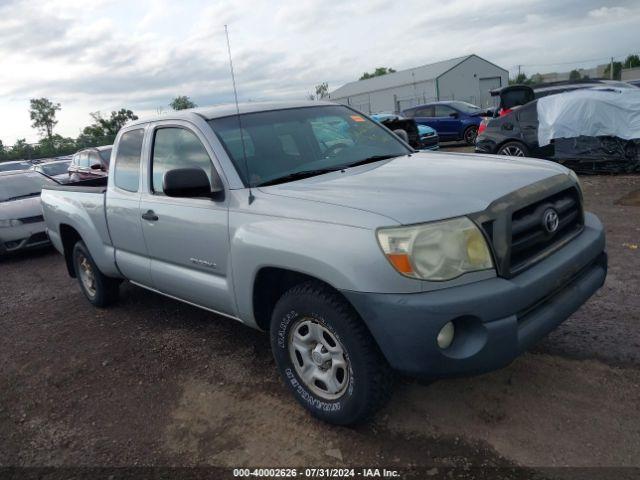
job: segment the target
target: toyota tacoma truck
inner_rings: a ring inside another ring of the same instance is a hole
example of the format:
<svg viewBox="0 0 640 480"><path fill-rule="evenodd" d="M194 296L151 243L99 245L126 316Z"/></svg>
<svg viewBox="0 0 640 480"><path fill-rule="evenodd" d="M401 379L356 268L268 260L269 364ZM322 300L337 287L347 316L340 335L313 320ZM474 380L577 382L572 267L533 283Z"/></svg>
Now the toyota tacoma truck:
<svg viewBox="0 0 640 480"><path fill-rule="evenodd" d="M269 332L276 366L295 398L316 417L335 424L352 424L367 419L384 403L398 374L429 378L478 373L505 366L566 319L600 288L605 280L607 265L604 228L595 215L585 212L579 180L569 169L547 161L472 154L418 153L388 129L348 106L322 102L298 103L254 103L178 112L130 123L117 133L107 186L44 186L42 201L49 237L64 257L67 269L92 304L102 308L116 301L122 280Z"/></svg>

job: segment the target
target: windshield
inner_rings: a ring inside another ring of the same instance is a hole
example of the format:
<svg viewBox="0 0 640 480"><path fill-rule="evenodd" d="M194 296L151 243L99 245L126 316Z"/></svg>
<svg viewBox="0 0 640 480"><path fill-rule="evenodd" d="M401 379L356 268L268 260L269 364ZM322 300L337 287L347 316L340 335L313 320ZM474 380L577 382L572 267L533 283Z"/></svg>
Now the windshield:
<svg viewBox="0 0 640 480"><path fill-rule="evenodd" d="M481 111L481 108L475 105L466 102L456 101L454 102L450 102L450 105L460 111L464 113L470 114L475 113Z"/></svg>
<svg viewBox="0 0 640 480"><path fill-rule="evenodd" d="M70 163L69 161L65 161L61 162L56 162L47 164L43 164L40 168L42 169L43 173L49 176L54 176L64 174L68 172L68 167Z"/></svg>
<svg viewBox="0 0 640 480"><path fill-rule="evenodd" d="M7 162L5 163L0 163L0 171L27 170L31 168L32 164L28 162Z"/></svg>
<svg viewBox="0 0 640 480"><path fill-rule="evenodd" d="M51 184L52 182L42 175L38 173L26 173L22 174L12 174L0 176L0 202L15 200L32 196L39 196L42 188L46 184Z"/></svg>
<svg viewBox="0 0 640 480"><path fill-rule="evenodd" d="M302 172L320 173L347 166L373 158L388 158L412 153L394 135L374 122L346 107L336 105L288 109L245 114L241 114L242 132L249 174L247 179L237 115L208 121L228 153L245 185L256 186Z"/></svg>

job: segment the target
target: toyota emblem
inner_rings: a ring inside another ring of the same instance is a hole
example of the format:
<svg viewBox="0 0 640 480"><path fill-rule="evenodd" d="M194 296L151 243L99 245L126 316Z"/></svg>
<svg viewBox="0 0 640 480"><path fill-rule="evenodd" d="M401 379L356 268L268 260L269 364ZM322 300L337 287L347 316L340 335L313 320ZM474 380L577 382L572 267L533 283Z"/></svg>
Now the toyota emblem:
<svg viewBox="0 0 640 480"><path fill-rule="evenodd" d="M559 224L559 218L558 214L556 210L552 208L548 208L543 215L542 222L545 229L549 234L553 234L557 231Z"/></svg>

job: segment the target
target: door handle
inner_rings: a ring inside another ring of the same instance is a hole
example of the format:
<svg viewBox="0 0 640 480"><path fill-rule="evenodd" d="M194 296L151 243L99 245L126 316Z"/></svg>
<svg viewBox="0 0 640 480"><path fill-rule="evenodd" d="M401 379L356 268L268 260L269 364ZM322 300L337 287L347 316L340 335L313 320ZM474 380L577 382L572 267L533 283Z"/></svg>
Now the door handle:
<svg viewBox="0 0 640 480"><path fill-rule="evenodd" d="M157 221L159 218L155 213L153 210L148 210L146 213L142 214L142 218L149 221Z"/></svg>

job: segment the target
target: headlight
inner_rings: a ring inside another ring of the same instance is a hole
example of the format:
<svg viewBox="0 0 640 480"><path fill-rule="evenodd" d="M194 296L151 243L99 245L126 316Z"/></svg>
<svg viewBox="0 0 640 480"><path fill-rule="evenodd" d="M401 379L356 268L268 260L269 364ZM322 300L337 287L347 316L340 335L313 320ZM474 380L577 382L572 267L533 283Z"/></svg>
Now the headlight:
<svg viewBox="0 0 640 480"><path fill-rule="evenodd" d="M5 227L12 227L21 225L23 223L19 220L15 219L8 219L6 220L0 220L0 228Z"/></svg>
<svg viewBox="0 0 640 480"><path fill-rule="evenodd" d="M377 230L377 237L383 251L394 268L403 275L415 278L438 281L449 280L468 272L493 268L492 257L484 237L476 225L465 216L454 219L414 226L385 228Z"/></svg>

